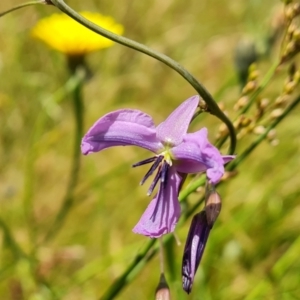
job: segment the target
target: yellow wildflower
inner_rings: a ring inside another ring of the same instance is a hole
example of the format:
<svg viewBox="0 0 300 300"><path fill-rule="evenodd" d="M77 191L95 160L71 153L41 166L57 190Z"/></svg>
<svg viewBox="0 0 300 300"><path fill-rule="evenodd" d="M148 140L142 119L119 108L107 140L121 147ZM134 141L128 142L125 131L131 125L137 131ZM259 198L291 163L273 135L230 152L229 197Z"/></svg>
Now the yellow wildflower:
<svg viewBox="0 0 300 300"><path fill-rule="evenodd" d="M54 14L49 17L47 17L39 21L31 31L32 36L41 40L51 47L70 56L82 56L93 51L94 51L112 46L114 42L91 31L68 16L64 14ZM86 12L81 12L81 15L96 24L110 31L120 35L123 33L123 26L115 22L113 18L109 16L105 16L98 13Z"/></svg>

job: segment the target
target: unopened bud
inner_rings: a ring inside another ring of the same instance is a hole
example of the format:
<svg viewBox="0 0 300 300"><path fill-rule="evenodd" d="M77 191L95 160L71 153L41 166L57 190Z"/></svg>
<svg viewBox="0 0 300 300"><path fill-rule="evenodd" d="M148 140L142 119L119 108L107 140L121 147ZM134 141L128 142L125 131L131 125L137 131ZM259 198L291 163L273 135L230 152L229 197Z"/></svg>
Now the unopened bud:
<svg viewBox="0 0 300 300"><path fill-rule="evenodd" d="M170 294L169 286L168 285L165 277L163 273L161 273L160 278L158 285L156 289L155 298L155 300L169 300L171 299Z"/></svg>
<svg viewBox="0 0 300 300"><path fill-rule="evenodd" d="M210 191L206 197L205 202L205 209L207 221L208 225L213 226L213 225L220 213L222 204L221 202L221 198L219 194L215 191L213 190L211 191Z"/></svg>
<svg viewBox="0 0 300 300"><path fill-rule="evenodd" d="M206 212L202 211L194 216L190 227L187 239L184 250L183 258L182 263L182 279L183 289L189 294L191 291L195 275L201 260L207 241L211 228L207 221Z"/></svg>

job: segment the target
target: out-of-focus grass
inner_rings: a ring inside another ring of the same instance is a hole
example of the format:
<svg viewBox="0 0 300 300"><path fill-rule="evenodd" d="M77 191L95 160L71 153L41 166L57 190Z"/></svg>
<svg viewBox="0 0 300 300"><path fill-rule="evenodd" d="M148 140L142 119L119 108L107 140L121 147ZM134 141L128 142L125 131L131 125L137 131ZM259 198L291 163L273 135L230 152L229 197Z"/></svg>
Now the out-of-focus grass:
<svg viewBox="0 0 300 300"><path fill-rule="evenodd" d="M147 241L145 237L133 234L131 230L150 200L145 196L147 187L138 186L145 169L131 169L130 165L146 157L148 153L136 148L117 148L83 158L79 184L76 189L76 204L56 237L43 244L43 238L50 227L60 206L67 184L72 152L73 124L70 101L67 97L61 102L45 108L44 102L66 83L68 77L63 55L55 52L29 37L29 31L38 19L57 11L53 6L25 9L0 18L0 214L1 218L0 277L0 299L98 299L122 272ZM175 247L174 273L166 273L174 299L299 299L300 249L299 187L300 141L298 107L278 128L279 146L273 147L265 142L239 167L237 176L219 189L224 201L221 215L212 232L190 296L186 296L181 287L181 258L183 246ZM125 27L125 34L170 56L185 66L214 94L222 88L224 92L218 98L223 101L230 116L235 115L232 108L239 96L239 87L232 82L235 75L232 59L235 46L240 38L249 37L260 43L268 32L275 6L279 5L280 1L227 1L223 0L201 1L151 1L87 1L68 1L76 10L91 10L111 15ZM182 101L195 93L184 80L159 62L117 44L109 49L89 55L88 61L95 75L84 87L85 129L104 113L124 107L138 108L150 114L158 124ZM152 299L159 275L159 261L155 257L117 299ZM192 127L209 126L212 141L220 123L213 117L208 115L195 123ZM272 99L280 92L284 76L269 86L265 96ZM262 77L278 53L277 47L269 57L258 64ZM188 228L188 224L178 229L179 237L184 243ZM19 1L4 1L0 3L0 11ZM237 154L246 147L248 140L244 138L238 145ZM12 234L17 244L9 240L5 228ZM190 200L195 201L198 197L193 195Z"/></svg>

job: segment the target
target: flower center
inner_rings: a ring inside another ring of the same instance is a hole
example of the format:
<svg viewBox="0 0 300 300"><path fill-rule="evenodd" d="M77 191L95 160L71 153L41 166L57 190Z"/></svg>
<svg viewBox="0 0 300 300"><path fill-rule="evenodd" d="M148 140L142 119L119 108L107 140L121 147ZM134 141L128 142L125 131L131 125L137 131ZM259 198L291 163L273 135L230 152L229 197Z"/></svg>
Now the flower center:
<svg viewBox="0 0 300 300"><path fill-rule="evenodd" d="M166 150L160 154L134 164L133 167L136 167L150 163L152 163L152 165L140 183L140 185L143 185L146 180L157 170L156 174L153 181L150 186L147 193L148 196L151 195L159 180L160 180L162 189L166 186L168 177L168 171L169 169L172 165L172 158L171 154L169 150Z"/></svg>

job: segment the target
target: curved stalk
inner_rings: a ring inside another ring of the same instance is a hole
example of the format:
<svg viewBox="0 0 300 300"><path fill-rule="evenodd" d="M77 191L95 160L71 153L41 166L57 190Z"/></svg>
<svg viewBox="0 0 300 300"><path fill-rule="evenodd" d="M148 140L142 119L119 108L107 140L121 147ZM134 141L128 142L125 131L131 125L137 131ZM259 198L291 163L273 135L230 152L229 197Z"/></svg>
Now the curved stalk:
<svg viewBox="0 0 300 300"><path fill-rule="evenodd" d="M36 1L32 1L21 4L9 9L10 10L5 11L1 13L0 12L0 17L1 17L9 13L22 8L25 7L37 4L48 4L43 0L38 0Z"/></svg>
<svg viewBox="0 0 300 300"><path fill-rule="evenodd" d="M225 115L214 100L210 93L208 92L202 84L177 62L167 56L149 48L146 46L122 36L115 34L103 28L102 28L83 17L71 8L62 0L51 0L54 5L59 9L81 24L94 32L111 40L115 42L138 51L156 59L160 61L174 70L190 83L203 99L206 103L211 113L217 117L227 125L230 135L231 140L229 152L230 154L234 153L236 145L236 138L234 126L227 116Z"/></svg>

